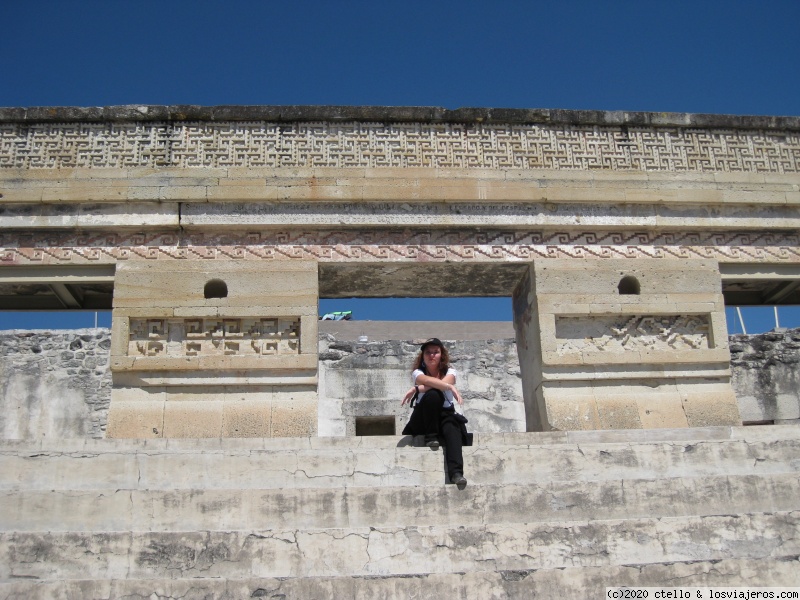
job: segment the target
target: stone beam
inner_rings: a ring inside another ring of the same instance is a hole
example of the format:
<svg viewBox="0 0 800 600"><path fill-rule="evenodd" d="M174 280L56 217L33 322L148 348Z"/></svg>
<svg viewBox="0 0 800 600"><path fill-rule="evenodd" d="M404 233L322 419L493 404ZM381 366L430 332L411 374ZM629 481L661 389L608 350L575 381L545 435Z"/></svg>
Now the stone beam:
<svg viewBox="0 0 800 600"><path fill-rule="evenodd" d="M338 122L342 121L464 123L557 124L580 125L674 127L744 129L777 129L800 130L800 117L786 116L748 116L690 113L545 109L517 109L469 107L454 109L439 107L375 106L305 106L235 105L211 106L189 105L119 105L100 107L16 107L0 108L0 123L99 122L116 123L134 121L198 122L243 121L265 120L284 123L308 121L313 122Z"/></svg>

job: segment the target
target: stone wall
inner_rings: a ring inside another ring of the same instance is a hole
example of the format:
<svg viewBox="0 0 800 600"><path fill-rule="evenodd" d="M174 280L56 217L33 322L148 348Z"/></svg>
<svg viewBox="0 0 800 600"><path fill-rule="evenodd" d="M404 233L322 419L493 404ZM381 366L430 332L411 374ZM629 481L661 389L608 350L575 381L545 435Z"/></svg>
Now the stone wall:
<svg viewBox="0 0 800 600"><path fill-rule="evenodd" d="M111 389L109 364L110 332L104 328L69 331L10 331L0 333L0 435L5 439L76 438L103 438ZM410 387L409 367L418 348L415 338L412 342L374 340L365 343L320 335L320 435L353 435L356 416L395 416L398 433L409 412L398 403L403 392ZM732 382L744 422L772 421L789 422L800 420L800 328L783 332L730 336ZM463 394L467 402L466 411L472 430L486 432L525 430L519 364L513 338L487 341L466 340L452 343L452 361L461 374ZM505 323L498 323L498 333L505 333Z"/></svg>
<svg viewBox="0 0 800 600"><path fill-rule="evenodd" d="M524 391L528 431L668 428L741 425L736 397L730 383L730 357L719 268L715 261L692 260L597 259L570 260L554 259L547 261L534 260L514 293L514 319Z"/></svg>
<svg viewBox="0 0 800 600"><path fill-rule="evenodd" d="M773 421L777 423L800 422L800 328L756 335L746 335L742 334L730 336L730 343L732 374L732 381L739 405L742 418L745 423L750 422Z"/></svg>
<svg viewBox="0 0 800 600"><path fill-rule="evenodd" d="M424 338L412 341L383 341L357 342L341 340L325 334L320 336L320 411L319 434L325 436L355 435L357 417L394 416L396 434L400 433L409 415L409 409L400 405L401 398L411 386L410 368ZM513 338L492 340L464 340L447 343L452 366L458 371L457 385L465 401L464 411L473 431L492 432L525 431L525 417L519 365Z"/></svg>
<svg viewBox="0 0 800 600"><path fill-rule="evenodd" d="M213 263L189 259L168 267L165 263L132 261L117 266L115 274L112 326L111 364L113 384L106 436L120 438L315 437L317 432L317 313L318 283L316 263L309 261L278 261L261 264L243 261L218 261Z"/></svg>
<svg viewBox="0 0 800 600"><path fill-rule="evenodd" d="M0 433L3 439L80 438L102 438L105 432L111 389L111 375L109 367L111 337L109 329L83 329L66 331L0 331Z"/></svg>

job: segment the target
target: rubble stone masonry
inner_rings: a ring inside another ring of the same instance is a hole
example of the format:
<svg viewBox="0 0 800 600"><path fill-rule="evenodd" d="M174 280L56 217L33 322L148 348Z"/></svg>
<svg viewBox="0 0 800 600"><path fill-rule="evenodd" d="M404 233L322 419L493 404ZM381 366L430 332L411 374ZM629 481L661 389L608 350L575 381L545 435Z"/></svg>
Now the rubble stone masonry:
<svg viewBox="0 0 800 600"><path fill-rule="evenodd" d="M71 331L8 331L0 333L0 434L5 439L80 438L104 438L111 392L110 351L110 331L106 329L84 329ZM399 407L399 399L408 386L408 366L416 349L415 345L398 341L361 343L336 339L324 333L320 338L320 435L353 435L355 415L395 415L401 422L407 413ZM732 383L744 422L768 422L783 423L800 421L800 391L798 367L800 363L800 329L756 335L730 335ZM518 431L524 429L520 372L513 338L487 341L465 340L455 342L453 350L454 365L462 374L463 389L471 424L476 431ZM350 381L346 396L334 397L339 379ZM372 378L370 385L359 387L367 375Z"/></svg>

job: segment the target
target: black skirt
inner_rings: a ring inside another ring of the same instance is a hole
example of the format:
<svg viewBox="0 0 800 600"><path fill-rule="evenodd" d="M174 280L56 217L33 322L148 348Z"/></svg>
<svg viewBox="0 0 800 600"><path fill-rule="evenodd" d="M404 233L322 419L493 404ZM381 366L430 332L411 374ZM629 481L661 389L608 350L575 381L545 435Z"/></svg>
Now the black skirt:
<svg viewBox="0 0 800 600"><path fill-rule="evenodd" d="M462 415L456 413L453 406L444 408L445 397L443 391L432 389L427 391L417 402L414 407L409 421L401 433L405 435L441 435L443 427L447 424L455 427L461 431L462 445L472 446L472 434L468 433L466 427L467 419Z"/></svg>

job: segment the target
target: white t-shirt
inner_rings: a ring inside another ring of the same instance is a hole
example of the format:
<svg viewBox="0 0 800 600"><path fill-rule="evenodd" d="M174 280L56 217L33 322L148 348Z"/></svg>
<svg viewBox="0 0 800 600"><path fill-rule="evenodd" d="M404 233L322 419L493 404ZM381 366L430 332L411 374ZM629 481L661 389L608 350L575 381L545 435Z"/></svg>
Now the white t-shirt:
<svg viewBox="0 0 800 600"><path fill-rule="evenodd" d="M443 404L443 408L448 408L454 405L454 397L452 391L448 390L443 392L445 397L445 401ZM426 375L421 370L417 369L412 372L412 381L416 386L416 379L421 375ZM454 379L457 378L457 371L451 367L447 371L446 375L453 375Z"/></svg>

